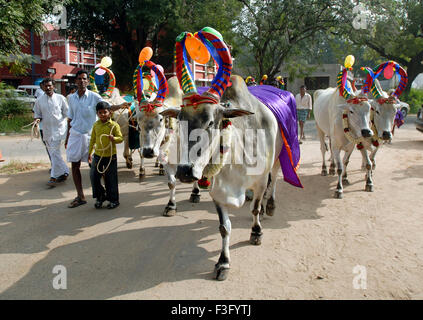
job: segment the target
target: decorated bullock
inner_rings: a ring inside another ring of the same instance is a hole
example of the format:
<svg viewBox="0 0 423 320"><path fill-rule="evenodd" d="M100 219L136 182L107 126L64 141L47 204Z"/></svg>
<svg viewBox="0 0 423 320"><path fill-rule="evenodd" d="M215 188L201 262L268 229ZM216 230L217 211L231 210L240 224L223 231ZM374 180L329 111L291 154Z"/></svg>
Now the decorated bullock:
<svg viewBox="0 0 423 320"><path fill-rule="evenodd" d="M142 88L137 84L138 94L139 106L136 110L136 117L140 134L140 149L142 153L142 157L149 158L158 157L161 166L167 174L170 193L170 199L162 215L171 216L175 215L177 209L175 196L176 186L177 151L176 147L178 138L176 120L171 118L166 118L161 114L170 106L179 108L182 103L182 92L176 77L171 78L168 83L163 73L163 70L158 68L153 62L149 61L144 61L142 65L152 70L158 78L159 87L155 99L151 101L141 94ZM197 184L195 181L189 201L197 203L200 201L200 192ZM141 67L138 76L138 84L142 83Z"/></svg>
<svg viewBox="0 0 423 320"><path fill-rule="evenodd" d="M352 65L347 65L338 76L338 88L330 88L315 91L314 96L314 112L317 130L320 142L323 161L322 166L322 175L327 175L327 170L325 160L325 153L328 149L325 140L325 136L329 137L331 153L330 162L330 174L335 174L335 164L337 169L338 181L334 197L339 198L343 198L343 183L348 184L346 168L355 146L363 142L365 139L373 136L373 132L370 127L370 103L365 95L356 95L347 78L348 71ZM372 167L369 159L367 157L366 166L366 190L371 192L373 188L372 173ZM341 162L341 150L346 152ZM362 154L365 158L365 152L363 148L359 148Z"/></svg>
<svg viewBox="0 0 423 320"><path fill-rule="evenodd" d="M172 108L162 111L161 115L174 117L179 119L181 144L181 161L177 168L176 176L181 182L188 183L199 181L211 183L210 194L215 204L220 224L219 228L222 239L222 251L214 270L217 281L227 279L230 264L229 241L232 226L229 217L229 208L233 207L238 208L244 206L246 189L254 190L254 198L251 204L251 210L253 217L250 244L261 245L262 231L259 214L263 207L268 215L273 215L275 208L275 184L278 171L281 166L286 181L298 187L303 187L296 173L300 155L297 134L295 99L291 93L269 86L249 87L255 91L249 90L241 77L231 76L232 60L229 50L218 32L210 28L205 28L194 35L184 32L177 38L176 49L176 72L184 93L181 109ZM185 46L187 41L196 43L195 48L207 48L218 65L219 69L209 88L200 95L192 79L191 71L187 62L187 51Z"/></svg>
<svg viewBox="0 0 423 320"><path fill-rule="evenodd" d="M370 139L366 139L356 148L364 148L365 157L363 159L363 164L367 159L367 151L370 151L370 160L372 164L372 169L375 170L376 166L375 157L377 152L381 145L380 141L390 141L392 137L391 131L393 127L395 118L401 107L398 100L407 85L408 80L408 76L405 70L397 63L393 61L387 61L372 69L366 66L360 69L367 71L367 78L362 89L363 93L371 94L373 98L371 101L371 113L370 115L371 127L374 134ZM382 74L389 80L395 72L399 80L398 86L389 96L387 92L383 91L377 78Z"/></svg>

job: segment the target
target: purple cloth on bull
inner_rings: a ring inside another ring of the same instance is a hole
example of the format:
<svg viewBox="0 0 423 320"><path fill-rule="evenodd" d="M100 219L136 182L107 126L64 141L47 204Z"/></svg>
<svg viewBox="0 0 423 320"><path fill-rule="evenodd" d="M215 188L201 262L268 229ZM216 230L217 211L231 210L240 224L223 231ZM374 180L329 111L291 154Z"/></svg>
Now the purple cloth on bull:
<svg viewBox="0 0 423 320"><path fill-rule="evenodd" d="M269 85L263 85L248 87L249 92L270 109L275 116L279 124L282 133L283 145L279 158L285 181L295 186L303 188L300 180L296 172L299 165L300 157L300 149L298 139L297 114L295 97L288 91L282 90ZM197 87L198 94L201 94L207 90L207 87Z"/></svg>

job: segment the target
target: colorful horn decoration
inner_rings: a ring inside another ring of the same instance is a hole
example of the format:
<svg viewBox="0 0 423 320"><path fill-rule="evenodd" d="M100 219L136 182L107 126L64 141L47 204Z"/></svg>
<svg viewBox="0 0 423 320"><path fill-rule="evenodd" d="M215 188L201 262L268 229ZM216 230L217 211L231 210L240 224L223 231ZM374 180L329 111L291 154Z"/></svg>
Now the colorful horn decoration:
<svg viewBox="0 0 423 320"><path fill-rule="evenodd" d="M182 33L177 37L176 42L175 53L176 71L179 82L185 95L193 94L197 93L196 87L193 81L192 71L189 66L187 51L185 47L185 41L187 37L196 37L204 44L217 64L218 66L218 71L212 82L210 87L203 95L213 96L218 101L219 101L225 89L229 85L232 67L232 60L229 49L221 38L219 37L217 32L208 32L215 30L207 27L193 35L186 32Z"/></svg>
<svg viewBox="0 0 423 320"><path fill-rule="evenodd" d="M368 73L363 92L364 93L371 91L374 97L374 98L378 99L382 98L382 94L375 84L375 80L382 74L385 69L389 67L394 68L395 73L399 76L400 79L399 84L395 91L392 95L398 98L402 93L404 91L408 81L408 77L407 73L399 64L394 61L388 61L381 64L372 70L370 67L360 68Z"/></svg>

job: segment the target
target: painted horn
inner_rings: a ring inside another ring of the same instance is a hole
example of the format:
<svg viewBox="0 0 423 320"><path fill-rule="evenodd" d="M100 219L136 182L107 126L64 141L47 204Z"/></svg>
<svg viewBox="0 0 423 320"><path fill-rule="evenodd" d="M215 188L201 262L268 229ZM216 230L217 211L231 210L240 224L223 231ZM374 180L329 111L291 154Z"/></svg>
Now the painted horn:
<svg viewBox="0 0 423 320"><path fill-rule="evenodd" d="M380 76L387 67L393 67L396 73L400 78L399 84L395 91L392 95L398 98L402 93L404 91L408 81L408 77L407 73L399 64L394 61L388 61L381 64L375 68L373 70L367 67L362 69L368 73L365 86L367 91L371 91L374 97L374 98L378 99L382 97L382 93L379 89L375 84L375 80Z"/></svg>
<svg viewBox="0 0 423 320"><path fill-rule="evenodd" d="M211 55L218 65L218 71L213 80L210 87L203 95L210 95L220 100L224 91L230 83L230 79L232 68L232 59L229 48L228 48L218 32L211 28L208 27L204 28L195 35L199 39L200 39L209 51Z"/></svg>
<svg viewBox="0 0 423 320"><path fill-rule="evenodd" d="M187 52L185 46L185 41L189 32L182 32L176 39L175 52L175 56L176 74L180 85L183 91L184 95L194 94L198 93L193 79L192 72L189 65Z"/></svg>
<svg viewBox="0 0 423 320"><path fill-rule="evenodd" d="M352 89L348 84L347 77L347 69L345 68L338 74L337 79L337 86L339 90L339 94L347 100L353 99L356 97Z"/></svg>

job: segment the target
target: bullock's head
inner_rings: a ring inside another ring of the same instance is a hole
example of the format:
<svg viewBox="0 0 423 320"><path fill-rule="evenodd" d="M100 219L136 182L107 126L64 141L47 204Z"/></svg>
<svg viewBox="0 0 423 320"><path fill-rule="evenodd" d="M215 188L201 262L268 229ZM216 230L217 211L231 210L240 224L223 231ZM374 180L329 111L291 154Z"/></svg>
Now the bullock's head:
<svg viewBox="0 0 423 320"><path fill-rule="evenodd" d="M189 183L201 179L203 170L210 160L215 152L219 152L220 140L220 132L227 123L223 124L223 120L245 115L252 114L248 111L231 108L220 103L220 99L225 89L229 84L232 65L232 59L229 50L224 42L216 35L202 30L195 35L209 50L214 59L219 65L218 72L207 91L199 95L192 79L188 64L183 62L186 61L185 38L191 34L183 33L177 38L176 49L176 70L178 79L184 92L183 103L180 110L172 109L165 110L161 115L174 117L179 120L179 130L181 142L180 155L181 160L178 166L176 176L182 182Z"/></svg>
<svg viewBox="0 0 423 320"><path fill-rule="evenodd" d="M395 62L393 61L389 61L379 65L373 70L367 67L362 69L368 73L366 82L362 89L363 93L371 92L374 98L371 103L372 107L372 116L375 127L377 131L378 137L384 140L390 140L392 137L391 131L397 110L400 106L397 100L405 88L408 81L408 76L404 69ZM398 87L389 94L383 91L377 78L379 77L386 68L393 68L400 80Z"/></svg>
<svg viewBox="0 0 423 320"><path fill-rule="evenodd" d="M162 112L164 107L164 100L168 92L168 86L167 81L164 75L152 61L145 61L145 65L153 70L156 74L159 80L159 86L156 98L152 101L148 101L147 99L139 97L139 105L137 109L137 118L140 135L140 146L142 150L142 155L147 158L151 158L158 156L161 143L165 135L166 127L165 129L164 119L160 112Z"/></svg>
<svg viewBox="0 0 423 320"><path fill-rule="evenodd" d="M338 78L338 84L339 94L346 99L347 104L339 106L344 109L344 114L348 119L349 124L349 128L353 133L357 137L363 137L365 138L373 136L373 132L370 127L370 113L371 107L369 102L367 98L363 95L357 95L352 88L347 78L347 69L345 69L339 73Z"/></svg>

